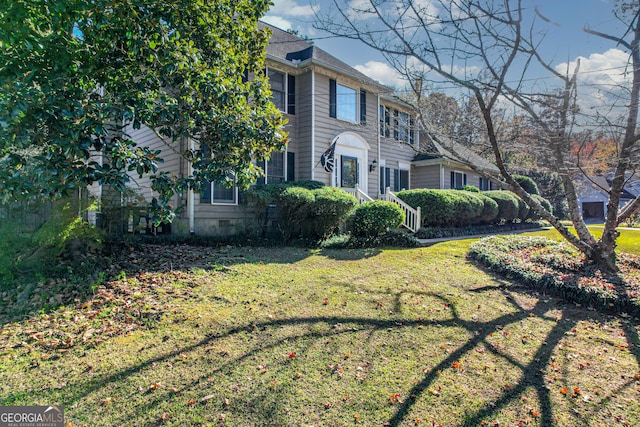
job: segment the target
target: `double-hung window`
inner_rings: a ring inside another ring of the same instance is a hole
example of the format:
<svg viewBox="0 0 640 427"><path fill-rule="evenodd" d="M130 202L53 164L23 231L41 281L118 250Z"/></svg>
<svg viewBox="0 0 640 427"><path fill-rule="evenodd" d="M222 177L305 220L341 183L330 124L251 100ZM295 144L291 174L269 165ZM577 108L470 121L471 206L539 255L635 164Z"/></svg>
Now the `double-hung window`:
<svg viewBox="0 0 640 427"><path fill-rule="evenodd" d="M350 122L366 124L366 91L362 90L358 91L357 89L336 82L336 80L330 79L330 95L329 116Z"/></svg>
<svg viewBox="0 0 640 427"><path fill-rule="evenodd" d="M226 176L215 181L205 181L202 186L200 193L200 203L205 204L237 204L238 200L238 191L235 185L235 180L233 172L228 172ZM206 159L212 159L213 154L209 146L203 145L201 150L204 163L211 161Z"/></svg>
<svg viewBox="0 0 640 427"><path fill-rule="evenodd" d="M271 102L281 111L290 114L295 114L295 76L289 75L288 74L268 67L267 72L272 93Z"/></svg>
<svg viewBox="0 0 640 427"><path fill-rule="evenodd" d="M464 187L467 183L467 176L465 173L457 171L451 171L451 186L450 184L451 189L458 189Z"/></svg>

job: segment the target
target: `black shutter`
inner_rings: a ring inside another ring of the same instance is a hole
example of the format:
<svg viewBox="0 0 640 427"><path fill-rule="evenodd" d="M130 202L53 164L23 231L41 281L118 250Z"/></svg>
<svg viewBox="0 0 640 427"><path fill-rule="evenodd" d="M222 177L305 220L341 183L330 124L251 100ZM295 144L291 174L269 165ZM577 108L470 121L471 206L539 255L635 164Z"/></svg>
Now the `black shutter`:
<svg viewBox="0 0 640 427"><path fill-rule="evenodd" d="M295 179L295 153L293 152L287 152L287 175L286 180L289 181L294 181Z"/></svg>
<svg viewBox="0 0 640 427"><path fill-rule="evenodd" d="M413 118L412 115L409 119L409 142L412 146L415 142L415 136L414 129L415 123Z"/></svg>
<svg viewBox="0 0 640 427"><path fill-rule="evenodd" d="M291 75L288 75L287 80L287 113L291 114L295 114L295 76Z"/></svg>
<svg viewBox="0 0 640 427"><path fill-rule="evenodd" d="M379 170L379 190L380 194L385 194L385 187L386 189L385 182L385 167L380 167Z"/></svg>
<svg viewBox="0 0 640 427"><path fill-rule="evenodd" d="M400 173L399 169L394 169L394 191L400 191Z"/></svg>
<svg viewBox="0 0 640 427"><path fill-rule="evenodd" d="M450 187L451 189L455 189L455 174L452 170L450 173Z"/></svg>
<svg viewBox="0 0 640 427"><path fill-rule="evenodd" d="M398 118L398 114L399 114L398 110L394 110L393 113L394 118L393 123L393 136L395 140L399 140L399 136L398 125L399 125Z"/></svg>
<svg viewBox="0 0 640 427"><path fill-rule="evenodd" d="M337 116L337 88L336 81L332 79L330 79L329 109L330 109L329 113L330 117L336 118Z"/></svg>
<svg viewBox="0 0 640 427"><path fill-rule="evenodd" d="M356 157L356 173L355 180L356 184L359 184L359 171L360 165L358 160Z"/></svg>
<svg viewBox="0 0 640 427"><path fill-rule="evenodd" d="M211 203L211 182L207 181L205 181L201 189L200 194L200 203Z"/></svg>
<svg viewBox="0 0 640 427"><path fill-rule="evenodd" d="M360 92L360 122L361 126L366 124L366 91L362 90Z"/></svg>
<svg viewBox="0 0 640 427"><path fill-rule="evenodd" d="M389 168L385 168L385 190L386 192L386 187L390 187L391 177L391 169Z"/></svg>
<svg viewBox="0 0 640 427"><path fill-rule="evenodd" d="M463 174L463 185L465 185L466 187L467 183L467 174Z"/></svg>
<svg viewBox="0 0 640 427"><path fill-rule="evenodd" d="M265 175L266 175L267 172L266 167L266 161L261 161L256 163L258 167L259 165L265 173ZM264 185L266 182L266 176L265 177L264 175L263 177L259 177L256 182L259 185Z"/></svg>

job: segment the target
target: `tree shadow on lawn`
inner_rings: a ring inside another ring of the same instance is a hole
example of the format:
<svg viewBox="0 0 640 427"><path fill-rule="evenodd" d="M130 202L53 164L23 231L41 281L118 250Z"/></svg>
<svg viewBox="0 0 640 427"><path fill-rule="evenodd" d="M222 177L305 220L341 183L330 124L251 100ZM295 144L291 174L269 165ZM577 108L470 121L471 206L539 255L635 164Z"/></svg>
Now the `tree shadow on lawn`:
<svg viewBox="0 0 640 427"><path fill-rule="evenodd" d="M183 354L190 354L224 339L255 330L276 331L284 327L303 326L307 332L283 337L268 343L261 340L238 356L211 368L176 391L165 390L156 392L143 404L136 407L136 413L146 413L157 409L165 400L175 400L176 396L204 388L210 379L217 374L231 374L254 357L292 341L313 345L318 342L355 332L352 328L334 328L324 331L313 331L313 326L321 324L340 325L356 325L357 329L372 334L378 331L400 331L407 328L436 326L462 328L472 336L429 370L419 382L408 384L402 395L408 397L398 404L394 412L385 425L398 426L407 422L416 401L432 387L439 374L481 346L488 352L521 372L521 378L516 384L504 389L499 397L467 416L460 425L469 426L479 425L522 396L527 389L533 388L540 403L539 425L552 427L558 425L554 416L552 399L542 371L550 365L554 351L563 339L579 322L593 319L589 312L572 308L559 310L562 314L560 320L547 314L551 310L557 310L558 299L538 299L533 307L525 308L515 300L504 286L496 286L471 290L476 293L498 291L505 295L514 310L489 321L476 321L460 318L456 304L439 294L428 294L445 303L451 318L435 321L396 318L392 320L344 316L300 317L278 319L232 328L220 334L207 336L194 344L180 346L175 349L109 375L83 381L78 378L69 380L70 384L62 391L63 405L72 407L103 388L153 368L162 363L167 363ZM520 362L491 342L489 338L496 330L525 321L531 317L535 317L555 323L537 348L529 363ZM268 397L268 388L255 388L244 403L264 425L287 425L284 408L287 396L281 396L278 404ZM629 344L635 347L640 341L632 324L622 327L630 337ZM270 363L270 369L283 369L285 364L291 362L284 359ZM125 412L117 420L125 425L135 414ZM586 423L589 415L575 415ZM640 362L637 349L633 353ZM631 386L631 381L621 387Z"/></svg>

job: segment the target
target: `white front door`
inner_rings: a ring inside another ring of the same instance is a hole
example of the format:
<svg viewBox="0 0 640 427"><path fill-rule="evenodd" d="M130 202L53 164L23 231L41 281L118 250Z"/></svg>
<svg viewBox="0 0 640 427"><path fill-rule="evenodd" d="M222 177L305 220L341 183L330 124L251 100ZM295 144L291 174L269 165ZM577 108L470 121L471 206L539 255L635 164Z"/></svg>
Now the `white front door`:
<svg viewBox="0 0 640 427"><path fill-rule="evenodd" d="M366 193L368 189L368 155L369 145L365 142L363 138L356 134L345 132L336 137L335 162L333 185L348 191L355 191L356 187Z"/></svg>

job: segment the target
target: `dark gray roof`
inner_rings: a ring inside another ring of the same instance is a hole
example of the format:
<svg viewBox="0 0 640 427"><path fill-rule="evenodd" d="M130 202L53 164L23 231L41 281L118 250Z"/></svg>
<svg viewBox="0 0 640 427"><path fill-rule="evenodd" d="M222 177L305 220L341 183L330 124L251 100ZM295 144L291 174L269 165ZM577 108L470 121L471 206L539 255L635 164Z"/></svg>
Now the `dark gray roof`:
<svg viewBox="0 0 640 427"><path fill-rule="evenodd" d="M284 61L290 62L294 67L299 63L308 60L316 64L333 70L344 75L355 79L365 84L375 86L381 91L391 93L393 89L378 82L314 45L309 41L287 32L264 22L259 22L259 28L269 28L272 34L266 50L267 55L278 59Z"/></svg>
<svg viewBox="0 0 640 427"><path fill-rule="evenodd" d="M412 161L416 162L441 159L444 161L451 161L459 163L463 165L471 165L480 170L490 173L498 173L499 171L495 165L478 155L468 148L449 139L445 141L435 141L427 135L421 133L421 148L423 152L416 155Z"/></svg>

